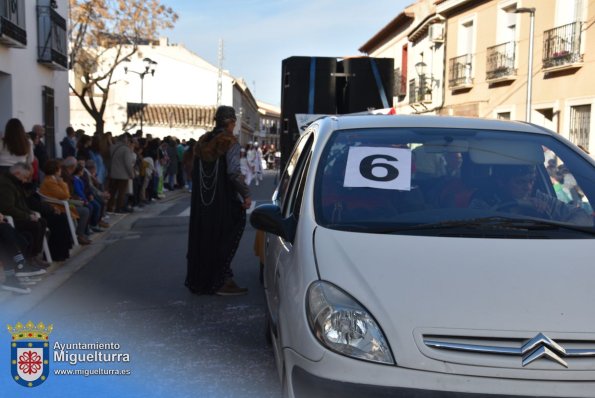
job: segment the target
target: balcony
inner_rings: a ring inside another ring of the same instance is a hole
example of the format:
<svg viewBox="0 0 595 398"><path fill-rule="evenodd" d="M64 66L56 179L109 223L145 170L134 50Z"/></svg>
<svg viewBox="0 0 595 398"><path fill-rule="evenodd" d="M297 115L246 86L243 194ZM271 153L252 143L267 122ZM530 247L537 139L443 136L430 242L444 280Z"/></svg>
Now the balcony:
<svg viewBox="0 0 595 398"><path fill-rule="evenodd" d="M48 0L38 0L37 12L38 20L38 62L52 69L61 70L66 70L68 66L67 49L66 20L51 7Z"/></svg>
<svg viewBox="0 0 595 398"><path fill-rule="evenodd" d="M544 32L543 57L543 67L545 72L549 72L580 67L582 65L583 57L580 52L580 43L582 27L582 22L575 22L552 29Z"/></svg>
<svg viewBox="0 0 595 398"><path fill-rule="evenodd" d="M432 103L432 80L430 77L426 77L422 75L417 79L411 79L409 82L409 104L428 103Z"/></svg>
<svg viewBox="0 0 595 398"><path fill-rule="evenodd" d="M473 86L472 69L472 54L467 54L457 57L449 59L449 88L452 90L459 90L471 88Z"/></svg>
<svg viewBox="0 0 595 398"><path fill-rule="evenodd" d="M0 0L0 43L4 44L10 47L21 48L25 48L27 44L27 38L25 24L25 0Z"/></svg>
<svg viewBox="0 0 595 398"><path fill-rule="evenodd" d="M486 80L490 83L497 83L516 79L515 59L516 45L515 41L502 44L487 48L487 63Z"/></svg>

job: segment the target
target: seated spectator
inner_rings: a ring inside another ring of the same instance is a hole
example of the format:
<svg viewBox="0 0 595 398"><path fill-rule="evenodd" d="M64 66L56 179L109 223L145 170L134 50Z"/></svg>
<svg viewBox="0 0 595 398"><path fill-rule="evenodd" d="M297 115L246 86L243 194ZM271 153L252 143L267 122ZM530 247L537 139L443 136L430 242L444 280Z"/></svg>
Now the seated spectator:
<svg viewBox="0 0 595 398"><path fill-rule="evenodd" d="M68 220L64 212L61 213L40 197L38 187L33 183L23 184L25 193L27 204L31 210L40 213L42 218L47 221L48 228L52 232L46 235L49 249L53 261L63 261L69 258L69 252L73 245L72 234L71 236Z"/></svg>
<svg viewBox="0 0 595 398"><path fill-rule="evenodd" d="M2 213L0 213L0 289L22 294L30 293L30 289L24 285L34 284L37 280L36 277L47 272L37 267L32 266L26 263L23 251L27 246L27 242L8 222Z"/></svg>
<svg viewBox="0 0 595 398"><path fill-rule="evenodd" d="M17 163L10 168L9 173L0 176L0 212L13 218L14 224L17 231L24 236L28 243L25 255L28 263L34 266L45 267L50 265L41 259L43 243L47 228L47 222L38 213L31 210L27 204L26 197L23 185L28 182L31 174L31 168L28 164L22 163Z"/></svg>
<svg viewBox="0 0 595 398"><path fill-rule="evenodd" d="M60 200L65 200L71 202L71 194L68 186L62 178L62 168L59 161L54 159L46 163L46 178L44 179L40 188L40 193L48 197ZM89 210L80 203L71 203L72 217L77 221L76 231L78 242L83 245L89 244L91 242L85 234L89 218ZM62 213L66 210L60 205L54 204L53 206L58 212ZM72 156L70 162L74 161L74 165L76 165L76 161Z"/></svg>

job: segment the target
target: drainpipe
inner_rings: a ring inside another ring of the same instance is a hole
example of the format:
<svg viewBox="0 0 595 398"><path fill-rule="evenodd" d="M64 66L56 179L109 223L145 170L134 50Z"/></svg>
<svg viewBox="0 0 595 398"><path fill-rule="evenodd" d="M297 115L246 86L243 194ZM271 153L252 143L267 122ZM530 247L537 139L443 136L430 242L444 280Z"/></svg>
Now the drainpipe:
<svg viewBox="0 0 595 398"><path fill-rule="evenodd" d="M446 55L447 33L447 27L446 18L438 14L436 16L438 20L444 24L444 42L442 43L443 49L443 76L442 83L443 87L441 91L442 92L441 99L441 103L438 105L421 113L437 112L441 110L445 104L446 82ZM435 58L436 47L434 44L432 54L432 66Z"/></svg>

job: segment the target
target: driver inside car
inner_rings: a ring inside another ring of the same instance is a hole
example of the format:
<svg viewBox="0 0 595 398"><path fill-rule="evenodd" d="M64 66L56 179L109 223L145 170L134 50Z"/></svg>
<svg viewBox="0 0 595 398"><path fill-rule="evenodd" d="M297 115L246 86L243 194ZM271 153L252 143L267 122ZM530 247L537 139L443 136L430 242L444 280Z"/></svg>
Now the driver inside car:
<svg viewBox="0 0 595 398"><path fill-rule="evenodd" d="M476 209L491 209L495 211L549 219L557 221L573 223L583 226L593 226L593 217L581 208L565 203L550 195L535 188L537 173L536 167L532 165L499 165L494 167L493 172L494 183L488 188L477 191L471 199L469 207Z"/></svg>

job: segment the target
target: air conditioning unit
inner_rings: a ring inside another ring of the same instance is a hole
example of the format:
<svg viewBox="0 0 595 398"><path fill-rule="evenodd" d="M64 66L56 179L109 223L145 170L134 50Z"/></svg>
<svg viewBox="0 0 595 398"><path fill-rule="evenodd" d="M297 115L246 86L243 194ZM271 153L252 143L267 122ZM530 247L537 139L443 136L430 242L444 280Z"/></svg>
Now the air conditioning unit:
<svg viewBox="0 0 595 398"><path fill-rule="evenodd" d="M444 39L445 27L443 23L435 23L429 26L429 40L435 43L443 43Z"/></svg>

